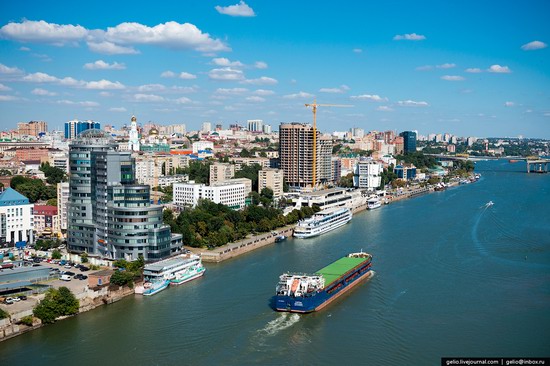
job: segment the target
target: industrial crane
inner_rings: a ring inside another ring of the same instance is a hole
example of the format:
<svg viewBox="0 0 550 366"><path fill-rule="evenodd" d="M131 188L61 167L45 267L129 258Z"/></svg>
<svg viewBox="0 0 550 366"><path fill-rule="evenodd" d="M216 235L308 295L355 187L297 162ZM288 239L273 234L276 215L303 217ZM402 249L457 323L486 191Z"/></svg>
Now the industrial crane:
<svg viewBox="0 0 550 366"><path fill-rule="evenodd" d="M316 145L317 140L316 131L317 133L316 124L316 117L317 107L321 106L325 107L353 107L353 105L326 104L318 104L315 99L314 102L305 104L306 107L311 107L313 112L313 160L312 189L315 189L316 183L316 155L317 148Z"/></svg>

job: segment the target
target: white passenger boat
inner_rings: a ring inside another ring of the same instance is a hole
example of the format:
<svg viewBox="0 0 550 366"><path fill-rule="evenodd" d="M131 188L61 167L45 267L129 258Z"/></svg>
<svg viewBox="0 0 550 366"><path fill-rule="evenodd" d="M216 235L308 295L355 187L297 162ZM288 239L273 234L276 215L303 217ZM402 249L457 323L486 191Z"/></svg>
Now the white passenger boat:
<svg viewBox="0 0 550 366"><path fill-rule="evenodd" d="M294 237L301 238L307 238L323 234L344 225L352 219L352 213L350 209L341 207L339 208L333 208L324 210L317 213L311 217L300 221L294 229Z"/></svg>

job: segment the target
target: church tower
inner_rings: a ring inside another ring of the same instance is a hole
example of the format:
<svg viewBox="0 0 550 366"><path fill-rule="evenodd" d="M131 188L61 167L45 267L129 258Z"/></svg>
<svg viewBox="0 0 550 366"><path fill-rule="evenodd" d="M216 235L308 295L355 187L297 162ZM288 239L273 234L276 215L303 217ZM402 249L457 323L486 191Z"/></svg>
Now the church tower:
<svg viewBox="0 0 550 366"><path fill-rule="evenodd" d="M139 151L140 149L139 137L137 127L137 120L135 116L132 116L131 121L131 128L129 133L129 137L128 148L131 151Z"/></svg>

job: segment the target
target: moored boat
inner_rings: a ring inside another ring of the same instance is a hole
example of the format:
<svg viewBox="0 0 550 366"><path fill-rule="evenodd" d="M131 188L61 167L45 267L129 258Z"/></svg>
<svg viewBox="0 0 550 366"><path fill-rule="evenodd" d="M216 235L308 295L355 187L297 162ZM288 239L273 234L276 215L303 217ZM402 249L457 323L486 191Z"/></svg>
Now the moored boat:
<svg viewBox="0 0 550 366"><path fill-rule="evenodd" d="M275 241L276 243L281 242L287 239L288 238L284 235L278 235L275 239Z"/></svg>
<svg viewBox="0 0 550 366"><path fill-rule="evenodd" d="M189 255L188 259L182 264L181 269L174 273L174 277L170 279L170 285L179 285L185 283L202 276L206 270L201 261L200 257L196 255Z"/></svg>
<svg viewBox="0 0 550 366"><path fill-rule="evenodd" d="M358 253L351 253L347 256L339 259L331 264L319 270L313 274L301 274L285 273L279 277L279 282L276 287L276 294L274 298L274 306L275 310L289 312L307 313L320 310L335 299L357 285L360 281L369 277L372 275L371 265L372 255L366 253L360 252Z"/></svg>
<svg viewBox="0 0 550 366"><path fill-rule="evenodd" d="M352 213L350 209L345 207L340 207L338 208L332 208L321 211L318 212L311 217L300 221L294 229L293 236L299 238L307 238L319 235L335 229L348 223L352 218Z"/></svg>
<svg viewBox="0 0 550 366"><path fill-rule="evenodd" d="M372 197L367 200L367 209L372 210L381 207L382 204L380 198L377 196L373 197Z"/></svg>

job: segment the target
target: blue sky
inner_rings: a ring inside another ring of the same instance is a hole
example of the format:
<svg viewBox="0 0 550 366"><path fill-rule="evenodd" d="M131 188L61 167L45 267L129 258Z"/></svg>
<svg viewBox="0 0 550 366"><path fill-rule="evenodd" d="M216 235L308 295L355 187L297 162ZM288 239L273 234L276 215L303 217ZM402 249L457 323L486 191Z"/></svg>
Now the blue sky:
<svg viewBox="0 0 550 366"><path fill-rule="evenodd" d="M361 127L367 130L418 130L420 134L447 132L461 136L517 136L550 138L550 29L548 1L355 1L343 2L315 1L124 1L79 3L74 1L4 1L0 2L0 130L13 128L21 121L46 120L50 128L59 128L70 119L90 119L119 127L129 122L133 113L141 124L151 121L161 124L186 123L188 130L197 129L203 121L227 125L249 119L262 119L276 130L280 122L312 122L312 113L303 104L312 102L353 105L347 108L331 107L319 108L318 127L325 132Z"/></svg>

